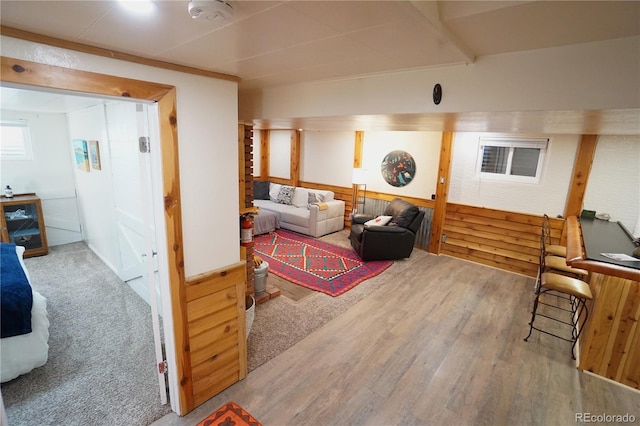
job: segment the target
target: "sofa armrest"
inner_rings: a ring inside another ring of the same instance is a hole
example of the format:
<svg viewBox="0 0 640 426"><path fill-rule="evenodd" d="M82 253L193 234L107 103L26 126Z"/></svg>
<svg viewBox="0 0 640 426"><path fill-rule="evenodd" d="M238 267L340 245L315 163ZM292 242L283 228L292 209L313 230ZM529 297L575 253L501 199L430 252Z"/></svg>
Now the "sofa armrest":
<svg viewBox="0 0 640 426"><path fill-rule="evenodd" d="M328 218L343 217L345 208L345 202L341 200L333 200L321 203L326 207L321 210L320 205L316 204L309 204L310 216L310 222L317 222L320 220L324 220Z"/></svg>

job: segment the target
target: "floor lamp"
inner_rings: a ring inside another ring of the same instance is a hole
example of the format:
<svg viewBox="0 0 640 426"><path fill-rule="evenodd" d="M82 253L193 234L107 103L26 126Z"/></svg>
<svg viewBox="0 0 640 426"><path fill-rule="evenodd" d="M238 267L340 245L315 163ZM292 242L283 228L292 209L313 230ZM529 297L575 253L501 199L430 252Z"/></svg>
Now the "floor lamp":
<svg viewBox="0 0 640 426"><path fill-rule="evenodd" d="M366 195L366 184L367 170L360 168L354 168L352 176L353 194L352 203L352 214L359 212L358 205L362 203L362 212L364 212L364 208ZM362 188L363 192L363 196L359 198L359 192Z"/></svg>

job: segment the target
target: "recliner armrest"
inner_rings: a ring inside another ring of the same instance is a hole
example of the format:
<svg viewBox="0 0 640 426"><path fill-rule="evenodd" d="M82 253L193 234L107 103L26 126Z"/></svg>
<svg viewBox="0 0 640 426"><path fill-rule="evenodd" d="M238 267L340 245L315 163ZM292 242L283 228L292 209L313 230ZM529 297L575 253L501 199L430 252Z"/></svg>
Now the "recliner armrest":
<svg viewBox="0 0 640 426"><path fill-rule="evenodd" d="M396 226L391 226L369 225L365 225L364 231L369 232L382 233L395 234L399 234L407 232L411 232L405 228L400 227Z"/></svg>
<svg viewBox="0 0 640 426"><path fill-rule="evenodd" d="M356 213L351 216L351 223L354 224L363 224L369 220L374 219L375 217L371 215L360 213Z"/></svg>

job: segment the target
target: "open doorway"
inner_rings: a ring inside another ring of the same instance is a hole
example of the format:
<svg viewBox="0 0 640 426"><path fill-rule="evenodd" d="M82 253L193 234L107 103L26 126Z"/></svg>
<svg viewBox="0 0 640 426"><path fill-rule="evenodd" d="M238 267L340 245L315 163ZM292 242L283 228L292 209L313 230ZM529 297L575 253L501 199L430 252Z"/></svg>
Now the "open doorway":
<svg viewBox="0 0 640 426"><path fill-rule="evenodd" d="M45 167L41 172L26 171L22 176L3 169L3 179L30 180L27 184L38 186L38 180L47 180L40 187L45 187L53 180L54 184L48 186L49 193L68 194L66 197L55 196L50 198L54 215L52 223L63 227L55 226L52 230L54 245L85 241L105 264L133 288L152 308L157 361L149 366L165 364L161 345L162 337L158 312L162 312L160 283L163 279L167 288L166 253L161 255L163 260L158 261L158 255L166 250L166 238L162 209L162 186L157 107L154 103L105 98L80 97L70 92L48 92L24 86L18 89L2 88L2 118L23 116L23 120L32 119L33 124L47 127L32 130L32 143L37 156L43 161L36 168ZM79 135L85 135L89 141L98 141L101 153L100 162L92 168L79 171L69 157L71 153L71 140L77 139ZM146 149L143 153L138 148L138 141L143 133L146 141L155 141L155 158ZM162 374L157 374L162 403L166 403L167 388ZM66 116L67 132L60 125L60 116ZM54 165L50 170L46 167L48 162L67 163ZM151 278L151 286L142 282L144 278ZM58 154L62 150L68 154L66 159ZM54 135L56 128L63 135ZM52 147L57 139L59 148ZM75 179L68 179L68 175L75 175ZM124 231L110 232L114 229Z"/></svg>

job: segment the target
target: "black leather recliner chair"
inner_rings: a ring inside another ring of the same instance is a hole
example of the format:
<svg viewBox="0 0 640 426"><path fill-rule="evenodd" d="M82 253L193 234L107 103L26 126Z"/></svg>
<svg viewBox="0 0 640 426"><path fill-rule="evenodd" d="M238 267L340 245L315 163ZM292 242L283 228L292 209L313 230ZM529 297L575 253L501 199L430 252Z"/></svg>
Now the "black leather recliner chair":
<svg viewBox="0 0 640 426"><path fill-rule="evenodd" d="M393 217L387 225L382 226L376 225L364 225L365 222L375 217L363 214L356 214L352 215L351 229L349 238L352 246L363 261L375 260L395 260L409 257L413 249L417 232L423 220L425 212L418 209L418 207L406 201L396 198L387 206L383 215Z"/></svg>

